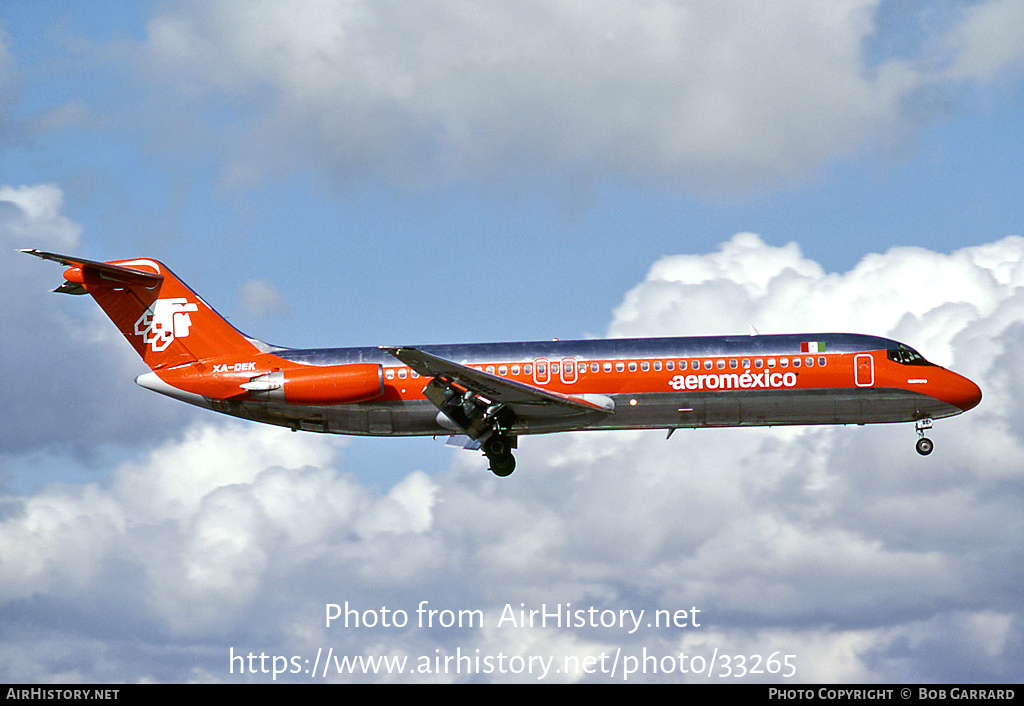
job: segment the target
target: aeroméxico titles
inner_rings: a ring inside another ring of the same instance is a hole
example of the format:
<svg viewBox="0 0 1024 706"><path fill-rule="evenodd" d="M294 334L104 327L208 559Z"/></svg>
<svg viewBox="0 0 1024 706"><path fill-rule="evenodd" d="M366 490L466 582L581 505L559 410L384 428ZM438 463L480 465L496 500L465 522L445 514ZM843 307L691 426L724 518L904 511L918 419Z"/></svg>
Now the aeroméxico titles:
<svg viewBox="0 0 1024 706"><path fill-rule="evenodd" d="M914 422L918 436L916 450L926 456L934 444L925 434L933 420L957 415L979 404L981 389L967 378L931 363L908 345L877 336L842 333L545 341L446 345L292 349L269 345L238 332L160 262L147 258L99 262L31 249L21 251L65 265L64 282L55 292L91 295L151 369L135 380L141 386L185 402L244 419L313 432L382 436L450 435L467 448L482 449L494 474L507 477L514 469L518 436L565 431L662 428L671 435L677 428Z"/></svg>

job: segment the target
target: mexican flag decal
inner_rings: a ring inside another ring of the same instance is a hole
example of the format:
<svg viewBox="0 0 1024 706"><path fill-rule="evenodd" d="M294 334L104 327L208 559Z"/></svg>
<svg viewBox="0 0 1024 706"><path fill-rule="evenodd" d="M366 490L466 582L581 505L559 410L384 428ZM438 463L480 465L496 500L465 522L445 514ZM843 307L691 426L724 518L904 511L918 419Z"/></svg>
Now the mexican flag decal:
<svg viewBox="0 0 1024 706"><path fill-rule="evenodd" d="M801 342L801 353L825 353L825 342Z"/></svg>

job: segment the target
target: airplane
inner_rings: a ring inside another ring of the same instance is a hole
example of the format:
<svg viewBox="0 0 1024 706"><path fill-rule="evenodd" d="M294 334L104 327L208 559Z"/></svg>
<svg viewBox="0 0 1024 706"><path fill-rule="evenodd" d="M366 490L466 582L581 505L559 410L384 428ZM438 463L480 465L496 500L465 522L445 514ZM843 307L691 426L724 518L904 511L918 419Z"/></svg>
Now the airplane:
<svg viewBox="0 0 1024 706"><path fill-rule="evenodd" d="M584 430L667 429L667 437L680 428L915 422L918 454L929 455L934 444L925 434L934 420L954 416L978 406L983 393L973 381L932 363L906 344L877 336L842 333L719 336L301 349L275 347L240 333L159 261L146 258L101 262L25 248L24 253L65 265L64 283L54 291L74 295L90 294L151 369L135 379L142 387L197 406L244 419L313 432L379 436L450 436L465 448L482 450L494 475L504 477L514 472L518 436Z"/></svg>

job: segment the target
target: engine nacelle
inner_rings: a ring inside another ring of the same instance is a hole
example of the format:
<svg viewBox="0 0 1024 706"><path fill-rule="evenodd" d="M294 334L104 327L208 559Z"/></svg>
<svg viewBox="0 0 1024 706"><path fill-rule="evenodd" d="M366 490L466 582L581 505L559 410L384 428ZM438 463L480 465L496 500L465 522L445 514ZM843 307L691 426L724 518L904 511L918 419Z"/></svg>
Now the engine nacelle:
<svg viewBox="0 0 1024 706"><path fill-rule="evenodd" d="M313 366L274 372L256 377L240 386L249 392L251 398L300 405L322 405L347 404L371 400L381 396L385 390L382 365L366 363L329 366Z"/></svg>

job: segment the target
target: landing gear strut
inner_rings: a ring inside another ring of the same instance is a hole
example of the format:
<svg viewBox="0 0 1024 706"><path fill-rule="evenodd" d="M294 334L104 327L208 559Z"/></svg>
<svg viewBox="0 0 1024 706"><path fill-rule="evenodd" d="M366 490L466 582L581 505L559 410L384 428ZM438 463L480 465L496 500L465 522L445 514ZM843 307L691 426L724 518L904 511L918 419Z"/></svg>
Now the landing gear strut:
<svg viewBox="0 0 1024 706"><path fill-rule="evenodd" d="M482 449L490 463L490 470L499 477L508 476L514 471L516 464L512 451L516 446L516 437L502 432L514 422L516 416L501 403L495 403L468 389L454 384L440 377L433 377L424 389L424 394L450 421L463 430L470 439L482 442Z"/></svg>
<svg viewBox="0 0 1024 706"><path fill-rule="evenodd" d="M931 453L934 447L934 443L924 435L926 429L930 429L932 425L932 419L921 419L916 422L916 430L919 437L920 437L916 443L916 450L920 455L925 456Z"/></svg>
<svg viewBox="0 0 1024 706"><path fill-rule="evenodd" d="M490 469L496 476L505 477L509 475L515 470L516 462L512 452L515 443L502 433L494 431L484 443L482 448L490 463Z"/></svg>

